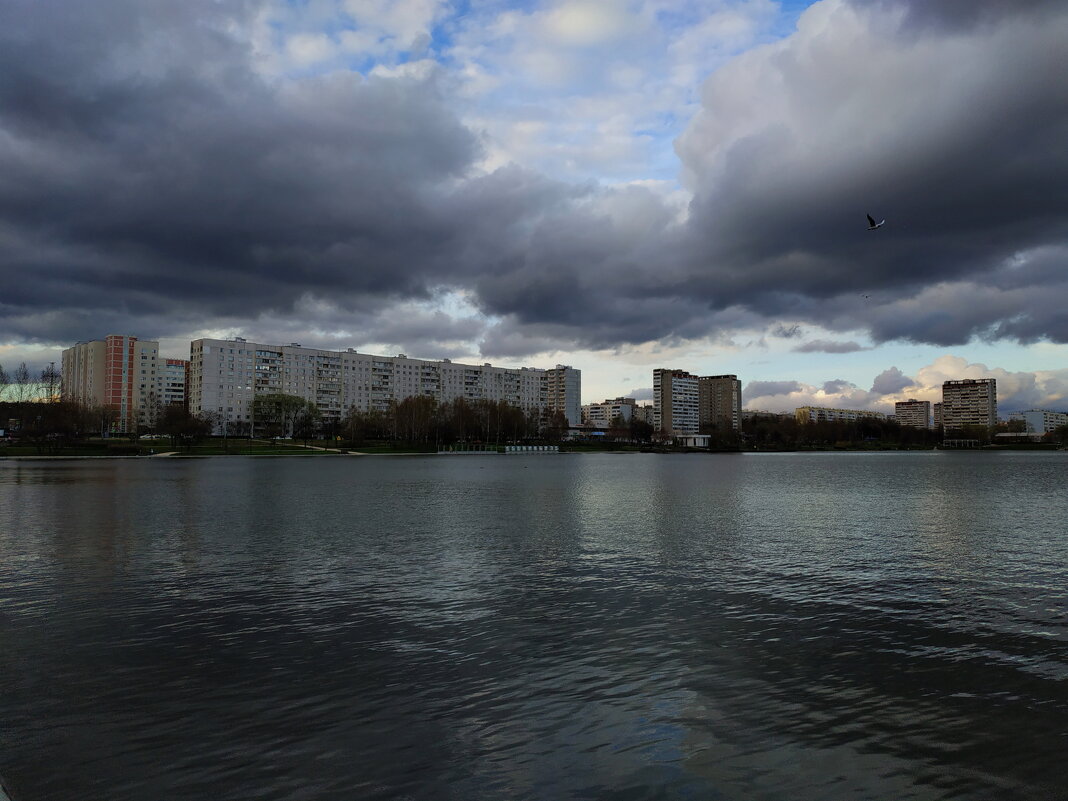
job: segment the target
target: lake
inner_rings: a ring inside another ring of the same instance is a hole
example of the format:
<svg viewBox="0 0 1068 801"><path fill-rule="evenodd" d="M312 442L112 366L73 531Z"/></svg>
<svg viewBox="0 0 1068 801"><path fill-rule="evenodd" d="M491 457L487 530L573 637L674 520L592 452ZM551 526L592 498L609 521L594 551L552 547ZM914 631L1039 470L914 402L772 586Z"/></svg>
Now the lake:
<svg viewBox="0 0 1068 801"><path fill-rule="evenodd" d="M0 770L20 801L215 799L1049 799L1068 786L1068 453L902 452L723 455L627 454L0 461Z"/></svg>

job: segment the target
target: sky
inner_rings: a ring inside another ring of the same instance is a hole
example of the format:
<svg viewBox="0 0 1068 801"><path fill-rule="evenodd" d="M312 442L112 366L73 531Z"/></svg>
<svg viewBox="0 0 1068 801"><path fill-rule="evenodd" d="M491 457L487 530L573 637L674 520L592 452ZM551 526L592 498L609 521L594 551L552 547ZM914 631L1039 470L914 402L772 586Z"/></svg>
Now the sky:
<svg viewBox="0 0 1068 801"><path fill-rule="evenodd" d="M41 368L74 342L119 333L160 340L164 356L187 357L189 339L213 336L512 366L572 365L582 370L585 403L623 395L649 400L654 367L740 376L746 407L780 411L807 404L891 411L895 399L938 399L943 379L996 376L1001 411L1068 406L1068 5L1030 0L821 0L812 4L766 0L666 0L482 2L423 0L5 0L0 18L0 365ZM887 224L868 232L867 213Z"/></svg>

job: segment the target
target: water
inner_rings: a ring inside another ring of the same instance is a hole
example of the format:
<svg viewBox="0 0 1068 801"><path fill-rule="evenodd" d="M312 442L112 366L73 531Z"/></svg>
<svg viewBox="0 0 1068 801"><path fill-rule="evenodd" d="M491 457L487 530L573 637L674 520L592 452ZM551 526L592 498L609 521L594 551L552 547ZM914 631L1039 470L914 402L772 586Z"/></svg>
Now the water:
<svg viewBox="0 0 1068 801"><path fill-rule="evenodd" d="M1060 797L1068 783L1068 454L1019 452L753 455L617 455L0 462L0 770L23 800L121 799L1042 799Z"/></svg>

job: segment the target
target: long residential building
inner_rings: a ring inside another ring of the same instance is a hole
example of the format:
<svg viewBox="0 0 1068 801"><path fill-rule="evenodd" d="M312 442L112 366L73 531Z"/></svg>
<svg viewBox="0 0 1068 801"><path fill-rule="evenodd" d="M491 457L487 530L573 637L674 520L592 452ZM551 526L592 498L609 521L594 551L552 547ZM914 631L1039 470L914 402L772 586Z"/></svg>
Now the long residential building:
<svg viewBox="0 0 1068 801"><path fill-rule="evenodd" d="M1027 434L1044 434L1049 433L1061 426L1068 425L1068 413L1057 412L1050 410L1028 410L1009 414L1009 420L1022 420L1025 424Z"/></svg>
<svg viewBox="0 0 1068 801"><path fill-rule="evenodd" d="M903 426L926 429L930 427L931 413L931 401L910 400L895 402L895 413L894 417L897 423Z"/></svg>
<svg viewBox="0 0 1068 801"><path fill-rule="evenodd" d="M156 410L162 399L161 374L159 368L158 341L139 340L136 336L122 335L108 335L105 339L80 342L62 352L63 398L85 404L112 409L114 416L109 425L110 433L123 434L135 432L139 426L154 422Z"/></svg>
<svg viewBox="0 0 1068 801"><path fill-rule="evenodd" d="M253 401L257 394L280 393L294 395L316 404L324 420L339 420L351 407L361 411L382 410L409 397L426 396L445 404L456 399L505 401L524 410L546 416L560 411L577 425L580 421L581 371L560 364L554 369L492 367L489 363L480 366L410 358L402 354L392 357L361 353L351 349L339 351L302 347L298 342L283 346L249 342L241 337L230 340L200 339L192 342L189 375L189 409L192 414L214 412L220 422L253 422Z"/></svg>
<svg viewBox="0 0 1068 801"><path fill-rule="evenodd" d="M595 428L604 429L610 428L613 422L618 419L622 419L625 423L629 423L633 418L636 407L636 401L632 398L617 398L610 400L606 400L602 403L587 404L582 406L582 412L583 422Z"/></svg>
<svg viewBox="0 0 1068 801"><path fill-rule="evenodd" d="M854 422L864 419L886 420L887 414L873 411L807 406L795 409L795 419L800 424L805 424L819 422Z"/></svg>
<svg viewBox="0 0 1068 801"><path fill-rule="evenodd" d="M945 431L960 431L966 426L975 426L992 427L997 423L997 408L996 379L966 379L943 382L942 390L942 423Z"/></svg>

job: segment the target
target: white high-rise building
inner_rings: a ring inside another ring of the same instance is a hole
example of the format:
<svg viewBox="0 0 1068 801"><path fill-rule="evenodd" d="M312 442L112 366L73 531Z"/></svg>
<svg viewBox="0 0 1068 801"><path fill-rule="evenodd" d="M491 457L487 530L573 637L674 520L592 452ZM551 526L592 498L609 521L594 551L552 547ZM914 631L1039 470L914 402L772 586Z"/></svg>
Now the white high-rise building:
<svg viewBox="0 0 1068 801"><path fill-rule="evenodd" d="M968 425L991 427L997 423L997 410L996 379L968 379L943 382L942 418L943 428L947 431L959 431Z"/></svg>
<svg viewBox="0 0 1068 801"><path fill-rule="evenodd" d="M192 414L214 412L221 421L253 422L253 400L257 394L282 393L297 396L316 404L324 420L338 420L353 406L359 411L386 410L393 403L415 396L431 396L441 403L449 403L455 399L501 401L546 417L558 408L567 415L573 406L576 421L580 420L580 370L560 366L554 370L481 366L409 358L403 354L393 357L364 354L351 349L340 351L306 348L295 342L285 346L259 344L238 337L232 340L202 339L192 342L189 375L189 409Z"/></svg>
<svg viewBox="0 0 1068 801"><path fill-rule="evenodd" d="M668 437L699 433L700 418L699 411L699 380L697 376L681 370L658 368L653 371L654 417L653 425L657 433Z"/></svg>

